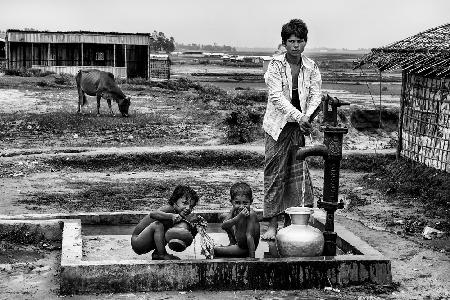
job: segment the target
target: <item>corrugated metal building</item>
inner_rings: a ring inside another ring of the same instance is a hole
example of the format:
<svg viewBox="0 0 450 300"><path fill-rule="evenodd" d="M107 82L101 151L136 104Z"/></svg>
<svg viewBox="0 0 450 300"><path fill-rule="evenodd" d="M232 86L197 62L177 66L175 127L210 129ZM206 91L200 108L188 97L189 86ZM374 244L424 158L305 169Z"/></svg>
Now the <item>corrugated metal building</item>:
<svg viewBox="0 0 450 300"><path fill-rule="evenodd" d="M151 63L150 50L153 39L149 33L129 33L76 31L60 32L13 30L6 31L6 47L7 67L11 69L30 68L59 73L76 74L80 68L95 68L113 73L116 77L127 78L140 77L149 79L152 72L151 67L156 65ZM170 77L165 73L166 78Z"/></svg>

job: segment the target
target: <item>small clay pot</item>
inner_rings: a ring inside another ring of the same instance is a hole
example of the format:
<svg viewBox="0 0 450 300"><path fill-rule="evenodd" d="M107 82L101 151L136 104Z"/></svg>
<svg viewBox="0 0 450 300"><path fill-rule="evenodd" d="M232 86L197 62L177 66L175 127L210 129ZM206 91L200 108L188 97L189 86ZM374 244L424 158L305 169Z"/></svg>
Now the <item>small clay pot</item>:
<svg viewBox="0 0 450 300"><path fill-rule="evenodd" d="M182 221L176 224L171 228L166 231L165 238L167 242L170 249L174 251L179 252L183 251L192 244L194 236L192 232L191 226L187 221Z"/></svg>

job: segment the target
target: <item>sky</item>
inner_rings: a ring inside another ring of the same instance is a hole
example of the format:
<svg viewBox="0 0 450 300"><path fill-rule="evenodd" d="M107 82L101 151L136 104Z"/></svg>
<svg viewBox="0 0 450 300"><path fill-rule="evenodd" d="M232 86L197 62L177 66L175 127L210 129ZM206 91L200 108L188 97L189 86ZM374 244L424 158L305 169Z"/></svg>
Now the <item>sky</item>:
<svg viewBox="0 0 450 300"><path fill-rule="evenodd" d="M38 30L61 31L90 31L123 32L128 33L162 31L168 37L174 37L175 41L180 43L213 44L246 47L276 48L281 41L281 26L293 18L302 18L309 28L307 48L327 47L352 49L381 47L434 27L450 22L450 0L270 0L224 0L220 1L212 0L25 0L0 0L1 13L0 22L0 30L33 28Z"/></svg>

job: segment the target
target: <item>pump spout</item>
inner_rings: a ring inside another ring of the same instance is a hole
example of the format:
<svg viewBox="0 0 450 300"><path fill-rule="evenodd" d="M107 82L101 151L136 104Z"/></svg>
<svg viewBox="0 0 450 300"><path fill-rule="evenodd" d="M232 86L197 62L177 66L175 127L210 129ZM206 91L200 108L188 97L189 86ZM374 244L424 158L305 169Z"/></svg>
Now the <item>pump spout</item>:
<svg viewBox="0 0 450 300"><path fill-rule="evenodd" d="M298 150L296 156L297 160L301 160L302 161L306 159L307 157L312 156L321 156L325 159L328 155L328 149L325 145L321 144L320 144L312 146L304 147Z"/></svg>

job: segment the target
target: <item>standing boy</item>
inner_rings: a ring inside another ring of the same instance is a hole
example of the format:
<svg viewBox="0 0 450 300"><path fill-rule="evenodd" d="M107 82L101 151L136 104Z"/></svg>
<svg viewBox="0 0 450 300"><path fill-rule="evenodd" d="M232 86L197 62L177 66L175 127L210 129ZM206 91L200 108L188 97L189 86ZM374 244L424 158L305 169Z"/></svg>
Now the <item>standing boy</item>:
<svg viewBox="0 0 450 300"><path fill-rule="evenodd" d="M311 178L306 165L296 159L296 154L299 148L305 146L305 140L304 135L308 135L312 127L308 120L321 102L321 75L315 62L303 54L308 38L308 30L306 24L301 19L294 19L282 26L281 36L286 52L273 57L265 74L265 81L268 88L268 101L263 123L265 133L264 205L264 217L269 219L269 226L266 232L262 235L262 239L273 240L276 236L278 224L278 216L284 213L285 209L294 206L301 206L302 202L311 207L314 205ZM305 183L305 191L302 196L301 192L302 181Z"/></svg>

